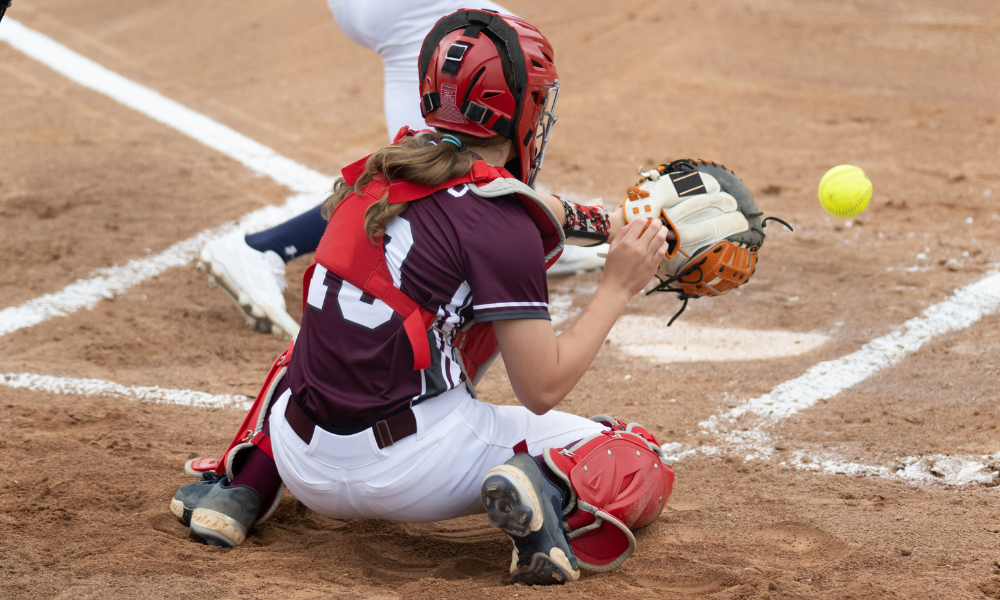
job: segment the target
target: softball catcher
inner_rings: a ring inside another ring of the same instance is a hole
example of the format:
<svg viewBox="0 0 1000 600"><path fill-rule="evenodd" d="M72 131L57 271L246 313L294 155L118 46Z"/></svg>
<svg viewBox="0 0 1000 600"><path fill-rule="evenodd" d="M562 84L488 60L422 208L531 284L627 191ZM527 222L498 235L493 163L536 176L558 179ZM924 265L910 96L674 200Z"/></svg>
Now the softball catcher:
<svg viewBox="0 0 1000 600"><path fill-rule="evenodd" d="M580 568L602 571L619 566L636 548L632 530L655 521L671 494L674 476L655 436L643 427L602 415L588 419L553 410L583 376L627 302L678 252L690 253L686 220L668 212L683 202L637 193L614 213L536 193L530 186L543 162L559 90L552 46L538 30L518 18L482 10L462 10L440 19L423 43L419 60L421 112L435 132L401 129L392 144L344 168L324 209L330 219L305 282L302 327L297 340L274 363L252 408L224 455L200 482L179 489L170 510L205 543L232 547L242 543L250 528L270 517L286 485L308 508L335 518L378 518L421 522L486 512L490 523L510 535L514 549L510 571L515 581L536 585L577 580ZM565 332L556 337L549 323L545 272L567 244L592 245L611 242L603 280L586 308ZM476 400L476 385L497 355L502 355L514 392L523 406L498 406ZM732 213L721 189L706 192L714 213Z"/></svg>

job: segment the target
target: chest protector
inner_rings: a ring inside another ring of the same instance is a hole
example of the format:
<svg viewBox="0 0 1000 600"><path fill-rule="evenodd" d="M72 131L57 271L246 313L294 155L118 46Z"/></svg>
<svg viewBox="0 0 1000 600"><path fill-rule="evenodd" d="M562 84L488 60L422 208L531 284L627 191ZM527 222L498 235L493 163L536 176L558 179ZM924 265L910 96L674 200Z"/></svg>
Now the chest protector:
<svg viewBox="0 0 1000 600"><path fill-rule="evenodd" d="M541 198L529 187L515 178L507 171L480 160L475 162L469 173L434 186L428 186L402 181L387 182L377 179L360 189L360 193L350 193L339 203L331 217L315 255L315 262L305 274L304 299L308 297L308 287L315 265L319 264L372 297L379 299L404 318L404 328L414 353L414 370L426 369L432 364L428 333L437 315L420 306L394 285L388 266L381 237L375 239L375 244L366 236L363 216L370 205L386 195L389 204L409 202L425 198L438 191L464 184L476 195L487 198L513 195L518 198L537 227L542 238L546 268L550 267L562 252L566 237L562 225ZM471 322L456 334L453 343L471 391L478 378L480 367L493 359L497 353L497 343L492 324ZM353 186L364 172L367 157L341 169L345 184ZM396 137L394 143L417 132L404 128Z"/></svg>

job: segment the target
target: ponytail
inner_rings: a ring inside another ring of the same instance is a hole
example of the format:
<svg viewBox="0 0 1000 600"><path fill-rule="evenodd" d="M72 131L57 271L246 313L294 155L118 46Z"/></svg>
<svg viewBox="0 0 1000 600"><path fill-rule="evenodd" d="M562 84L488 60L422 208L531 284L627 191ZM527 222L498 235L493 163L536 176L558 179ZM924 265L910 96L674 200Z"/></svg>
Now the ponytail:
<svg viewBox="0 0 1000 600"><path fill-rule="evenodd" d="M331 194L323 204L322 213L324 218L329 219L340 202L350 193L359 194L361 189L377 178L390 182L400 180L428 186L434 186L468 173L477 159L467 148L492 147L507 143L507 139L499 135L483 139L456 132L441 130L438 134L422 133L376 151L366 161L363 172L353 186L348 186L341 177L336 180ZM384 235L386 224L406 210L407 203L389 204L387 194L369 206L365 214L365 232L371 243L377 244L376 239Z"/></svg>

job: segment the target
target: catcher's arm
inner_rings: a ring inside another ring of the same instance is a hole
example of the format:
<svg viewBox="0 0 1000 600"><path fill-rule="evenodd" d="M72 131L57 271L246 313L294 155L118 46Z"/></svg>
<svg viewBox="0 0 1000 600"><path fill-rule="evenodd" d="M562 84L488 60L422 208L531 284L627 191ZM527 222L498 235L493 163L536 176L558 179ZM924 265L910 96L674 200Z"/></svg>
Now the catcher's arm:
<svg viewBox="0 0 1000 600"><path fill-rule="evenodd" d="M563 225L567 245L594 246L604 243L612 243L621 229L626 225L626 220L621 210L609 211L600 205L582 205L544 193L537 193ZM672 240L676 237L672 231L667 231L667 240Z"/></svg>
<svg viewBox="0 0 1000 600"><path fill-rule="evenodd" d="M647 227L640 222L621 228L609 251L601 283L580 315L568 329L556 337L549 321L534 319L497 321L493 323L499 345L513 390L521 403L535 414L541 415L555 407L573 388L593 361L611 329L632 296L642 290L653 276L667 248L666 227L656 220Z"/></svg>

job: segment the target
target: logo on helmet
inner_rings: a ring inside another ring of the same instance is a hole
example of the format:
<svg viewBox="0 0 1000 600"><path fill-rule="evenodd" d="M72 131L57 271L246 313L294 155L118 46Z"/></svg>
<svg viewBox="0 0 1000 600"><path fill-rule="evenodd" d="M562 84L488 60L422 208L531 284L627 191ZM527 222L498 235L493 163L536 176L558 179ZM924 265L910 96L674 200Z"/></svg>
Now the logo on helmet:
<svg viewBox="0 0 1000 600"><path fill-rule="evenodd" d="M446 84L441 86L440 99L441 105L436 114L437 118L446 121L454 123L465 124L469 122L459 110L458 103L457 86Z"/></svg>

